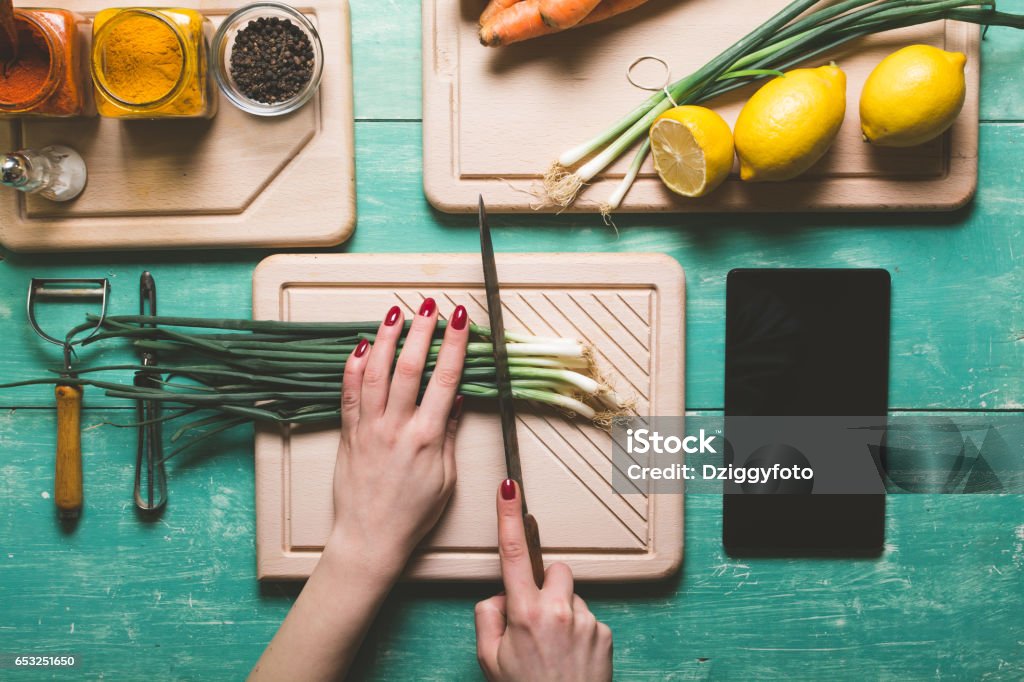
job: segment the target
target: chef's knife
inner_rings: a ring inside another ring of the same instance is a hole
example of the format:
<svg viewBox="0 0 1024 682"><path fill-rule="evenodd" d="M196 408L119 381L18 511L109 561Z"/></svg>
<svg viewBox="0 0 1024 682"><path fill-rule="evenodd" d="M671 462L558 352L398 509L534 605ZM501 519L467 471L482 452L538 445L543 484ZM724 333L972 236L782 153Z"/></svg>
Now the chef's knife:
<svg viewBox="0 0 1024 682"><path fill-rule="evenodd" d="M498 279L492 242L482 195L479 200L479 227L486 296L496 372L496 380L507 473L507 477L517 483L519 488L527 546L534 578L538 588L543 586L544 570L538 526L534 516L529 513L523 483L516 426L516 416L511 384Z"/></svg>

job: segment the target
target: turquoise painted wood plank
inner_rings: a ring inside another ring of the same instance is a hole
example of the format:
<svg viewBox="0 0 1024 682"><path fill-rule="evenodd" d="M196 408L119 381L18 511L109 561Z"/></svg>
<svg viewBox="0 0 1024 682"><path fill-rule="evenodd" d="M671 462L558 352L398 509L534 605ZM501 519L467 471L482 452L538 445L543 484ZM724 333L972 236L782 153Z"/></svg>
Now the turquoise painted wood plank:
<svg viewBox="0 0 1024 682"><path fill-rule="evenodd" d="M980 116L982 120L1017 121L1024 120L1024 99L1020 96L1024 83L1024 77L1021 73L1021 57L1024 53L1024 31L1002 27L997 27L989 30L982 44L982 88ZM1000 11L1024 13L1024 0L1000 0L997 7Z"/></svg>
<svg viewBox="0 0 1024 682"><path fill-rule="evenodd" d="M418 121L421 117L421 37L420 2L416 0L349 0L351 13L355 117L359 120L402 119Z"/></svg>
<svg viewBox="0 0 1024 682"><path fill-rule="evenodd" d="M618 216L619 236L594 216L492 216L498 250L583 252L659 251L671 254L686 268L688 287L688 407L720 408L722 397L725 275L732 267L882 266L894 274L891 404L894 408L1021 408L1024 394L1024 300L1024 252L1020 214L1020 189L1024 184L1024 168L1018 163L1024 143L1024 124L988 124L982 127L982 158L979 196L972 206L951 214L660 216ZM111 275L114 311L135 311L138 273L148 267L157 275L161 312L221 317L250 315L251 270L265 252L213 253L209 254L107 255L25 257L10 254L0 268L0 329L8 343L0 367L10 381L38 375L43 361L57 362L57 349L40 343L24 326L23 300L30 276ZM467 252L479 249L473 217L444 215L431 209L422 196L419 123L359 123L357 133L359 222L354 238L343 248L361 252ZM0 392L0 405L50 405L52 398L47 389ZM86 397L92 405L108 404L96 391Z"/></svg>
<svg viewBox="0 0 1024 682"><path fill-rule="evenodd" d="M421 37L420 2L416 0L350 0L352 20L355 102L356 117L365 120L419 120L421 116ZM1007 28L995 28L990 31L983 44L982 57L982 74L983 90L981 118L985 120L1024 120L1024 103L1018 94L1021 89L1020 56L1024 50L1024 32ZM999 0L999 10L1024 13L1024 0ZM609 123L614 117L620 111L609 111ZM566 140L567 146L581 140ZM553 156L563 150L552 150ZM539 163L543 166L547 160L541 159Z"/></svg>
<svg viewBox="0 0 1024 682"><path fill-rule="evenodd" d="M616 679L867 679L1021 679L1024 666L1019 634L1024 602L1024 527L1019 496L896 496L889 499L885 553L874 560L733 560L722 554L719 497L693 494L687 498L686 556L682 576L654 585L580 587L581 594L616 633ZM130 499L134 433L105 427L85 431L85 514L77 531L63 535L53 519L52 482L53 419L50 410L0 413L0 622L0 652L77 653L86 679L136 679L142 670L149 679L240 679L257 658L297 595L298 584L260 586L255 579L251 433L223 438L202 457L177 463L172 470L169 507L162 520L149 524L136 519ZM473 603L498 589L495 585L400 586L388 601L363 650L356 679L480 680L474 656ZM87 423L120 418L124 410L87 411Z"/></svg>

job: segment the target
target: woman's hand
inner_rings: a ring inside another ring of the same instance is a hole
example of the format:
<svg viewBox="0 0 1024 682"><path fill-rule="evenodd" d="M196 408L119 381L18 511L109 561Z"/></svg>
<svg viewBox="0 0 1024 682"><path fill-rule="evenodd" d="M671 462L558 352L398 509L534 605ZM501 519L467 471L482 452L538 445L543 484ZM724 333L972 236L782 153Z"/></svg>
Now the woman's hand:
<svg viewBox="0 0 1024 682"><path fill-rule="evenodd" d="M501 486L497 501L499 548L502 572L506 593L478 603L476 609L477 653L482 670L489 681L531 681L546 680L595 682L612 679L612 634L608 626L597 621L583 600L575 594L571 569L563 563L554 563L546 570L543 589L535 585L526 543L521 507L521 496L514 481L506 480Z"/></svg>
<svg viewBox="0 0 1024 682"><path fill-rule="evenodd" d="M454 441L462 398L456 395L463 367L468 335L468 320L465 308L459 305L451 316L434 370L420 405L416 403L438 316L434 299L427 298L412 321L398 360L394 360L404 321L397 305L388 312L372 346L363 340L346 363L342 392L342 433L334 476L335 527L329 544L340 544L346 552L358 552L373 565L397 576L417 544L437 522L448 501L456 479Z"/></svg>
<svg viewBox="0 0 1024 682"><path fill-rule="evenodd" d="M418 407L416 401L437 318L434 299L426 299L412 323L392 377L396 348L403 329L402 310L392 307L380 328L374 344L360 343L346 362L342 391L342 433L334 475L335 524L322 556L293 607L251 673L250 680L336 680L344 677L374 616L395 581L414 547L439 519L455 483L454 439L462 400L456 395L467 345L468 323L466 310L458 305L449 321L434 372Z"/></svg>

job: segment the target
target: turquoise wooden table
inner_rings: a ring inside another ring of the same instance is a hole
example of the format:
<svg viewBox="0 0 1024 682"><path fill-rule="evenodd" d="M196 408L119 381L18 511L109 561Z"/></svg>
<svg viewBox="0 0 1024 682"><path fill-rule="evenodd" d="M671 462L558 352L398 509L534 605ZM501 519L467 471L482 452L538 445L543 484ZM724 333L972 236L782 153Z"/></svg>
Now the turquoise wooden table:
<svg viewBox="0 0 1024 682"><path fill-rule="evenodd" d="M615 632L615 665L619 679L766 678L829 679L1024 679L1024 504L1019 496L896 496L888 501L885 553L872 560L731 560L721 550L720 498L695 494L686 500L686 557L681 576L657 585L580 587L581 593ZM240 679L254 663L297 595L298 585L261 585L255 580L252 433L237 431L173 467L169 509L158 523L139 522L131 504L135 432L102 424L130 418L128 411L92 391L84 417L86 511L76 533L61 534L51 498L55 422L49 389L0 393L0 653L77 654L85 677L111 679ZM980 186L976 200L963 210L943 215L769 216L621 216L618 237L593 217L492 217L498 249L550 251L662 251L676 257L688 271L687 400L690 411L720 411L723 393L724 284L727 270L741 266L847 266L888 268L893 278L891 405L894 411L1007 412L1024 415L1024 80L1021 75L1024 34L993 28L984 43ZM357 124L358 227L347 251L476 251L475 219L436 213L421 193L419 4L411 0L352 0ZM26 378L58 358L26 329L23 304L29 276L105 276L112 279L114 310L134 310L139 272L149 268L159 284L161 313L248 316L251 271L266 251L26 257L8 253L0 267L0 367L6 379ZM472 606L496 586L400 586L388 601L363 650L357 674L368 679L477 679ZM1024 0L1001 0L999 7L1022 13ZM33 674L2 669L0 679L29 679Z"/></svg>

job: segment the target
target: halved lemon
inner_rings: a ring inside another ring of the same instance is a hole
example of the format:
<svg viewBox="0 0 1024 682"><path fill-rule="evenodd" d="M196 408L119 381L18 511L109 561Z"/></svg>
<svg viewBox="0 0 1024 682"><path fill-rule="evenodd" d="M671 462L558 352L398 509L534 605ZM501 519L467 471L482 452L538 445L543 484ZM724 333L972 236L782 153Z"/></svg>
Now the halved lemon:
<svg viewBox="0 0 1024 682"><path fill-rule="evenodd" d="M733 164L734 144L732 132L724 119L715 112L704 107L687 105L672 108L660 115L652 125L649 132L654 166L664 184L675 193L688 197L699 197L708 194L720 185L728 176Z"/></svg>

